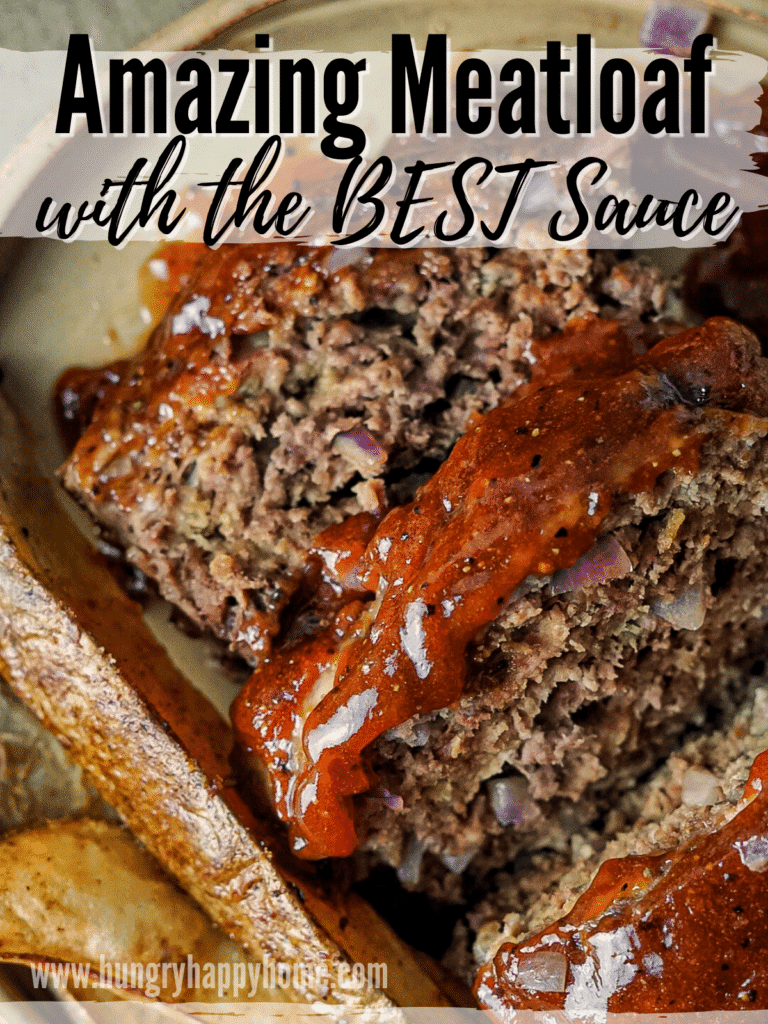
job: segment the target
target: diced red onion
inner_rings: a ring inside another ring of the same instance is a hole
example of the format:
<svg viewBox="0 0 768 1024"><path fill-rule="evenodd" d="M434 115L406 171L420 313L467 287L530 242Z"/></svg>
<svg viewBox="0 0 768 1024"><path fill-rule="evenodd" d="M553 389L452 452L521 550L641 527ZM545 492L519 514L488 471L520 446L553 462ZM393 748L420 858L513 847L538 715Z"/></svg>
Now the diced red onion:
<svg viewBox="0 0 768 1024"><path fill-rule="evenodd" d="M735 846L742 862L748 870L761 873L768 870L768 835L754 835L742 841L736 841Z"/></svg>
<svg viewBox="0 0 768 1024"><path fill-rule="evenodd" d="M404 803L401 796L392 794L388 790L384 789L382 792L382 797L383 801L390 809L398 811L403 809Z"/></svg>
<svg viewBox="0 0 768 1024"><path fill-rule="evenodd" d="M336 451L360 470L377 470L383 467L387 459L387 452L366 428L359 427L336 435L333 440L332 445Z"/></svg>
<svg viewBox="0 0 768 1024"><path fill-rule="evenodd" d="M123 553L121 549L103 540L98 540L97 545L99 552L106 557L110 559L117 559L121 557Z"/></svg>
<svg viewBox="0 0 768 1024"><path fill-rule="evenodd" d="M550 594L556 595L591 586L600 584L612 579L620 578L632 572L633 566L628 556L614 536L606 535L598 539L590 550L568 569L559 570L553 574L550 584Z"/></svg>
<svg viewBox="0 0 768 1024"><path fill-rule="evenodd" d="M408 741L408 745L413 748L418 748L424 746L428 741L430 737L430 731L427 725L422 723L420 723L412 727L413 738Z"/></svg>
<svg viewBox="0 0 768 1024"><path fill-rule="evenodd" d="M443 864L451 873L459 874L463 873L477 852L475 849L469 849L460 854L453 855L444 853L441 858Z"/></svg>
<svg viewBox="0 0 768 1024"><path fill-rule="evenodd" d="M697 807L710 806L718 801L721 795L717 778L710 772L704 769L696 767L691 767L684 774L682 780L682 800L685 805L691 807Z"/></svg>
<svg viewBox="0 0 768 1024"><path fill-rule="evenodd" d="M425 850L425 843L414 835L411 838L402 861L396 872L399 881L405 885L416 885L420 879L422 858Z"/></svg>
<svg viewBox="0 0 768 1024"><path fill-rule="evenodd" d="M709 19L708 13L702 10L678 4L653 3L647 12L640 31L640 44L644 47L650 48L658 52L674 54L688 52L694 39L705 30Z"/></svg>
<svg viewBox="0 0 768 1024"><path fill-rule="evenodd" d="M656 615L668 622L677 629L696 630L700 629L703 624L706 610L704 600L703 585L698 583L684 589L672 601L654 600L651 604L651 608Z"/></svg>
<svg viewBox="0 0 768 1024"><path fill-rule="evenodd" d="M340 593L344 590L356 589L361 590L365 589L362 583L360 576L366 566L362 557L356 560L351 566L347 564L350 552L341 553L333 549L317 548L316 551L322 560L324 567L323 577L336 593ZM343 568L343 572L339 570L340 564Z"/></svg>
<svg viewBox="0 0 768 1024"><path fill-rule="evenodd" d="M361 575L366 567L363 558L360 558L345 574L341 579L341 585L344 590L350 590L354 589L361 590L365 589L361 579Z"/></svg>
<svg viewBox="0 0 768 1024"><path fill-rule="evenodd" d="M527 780L519 776L491 779L487 785L491 807L498 823L503 827L513 824L519 824L529 820L534 817L536 812L535 807L530 799Z"/></svg>
<svg viewBox="0 0 768 1024"><path fill-rule="evenodd" d="M548 992L565 992L568 963L566 956L561 952L553 950L540 950L520 957L516 983L529 991Z"/></svg>

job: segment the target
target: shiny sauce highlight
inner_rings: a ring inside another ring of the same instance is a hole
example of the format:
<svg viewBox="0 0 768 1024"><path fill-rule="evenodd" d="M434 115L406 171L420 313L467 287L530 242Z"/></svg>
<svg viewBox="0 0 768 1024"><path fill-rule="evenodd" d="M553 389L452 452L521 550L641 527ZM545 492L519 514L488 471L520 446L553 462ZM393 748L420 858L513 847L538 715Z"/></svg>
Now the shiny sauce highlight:
<svg viewBox="0 0 768 1024"><path fill-rule="evenodd" d="M392 510L375 529L318 538L312 558L321 562L323 585L335 593L333 616L323 630L277 649L254 674L232 706L237 742L262 765L277 815L288 824L292 849L306 859L349 855L357 846L351 798L375 784L364 752L381 734L414 716L454 704L463 692L468 644L492 621L529 574L544 576L570 566L592 547L618 494L650 492L667 471L689 476L697 471L701 446L714 427L737 421L727 410L768 416L768 392L755 337L730 320L718 319L660 342L646 353L639 335L611 321L591 320L572 324L561 336L535 346L532 379L496 409L477 420L412 503Z"/></svg>
<svg viewBox="0 0 768 1024"><path fill-rule="evenodd" d="M475 990L479 1003L500 1020L509 1020L516 1010L565 1010L570 1019L605 1019L606 1012L667 1013L725 1010L759 1010L768 1008L768 751L755 759L738 812L713 832L658 855L631 856L603 863L590 887L565 917L520 944L503 943L491 962L478 973Z"/></svg>

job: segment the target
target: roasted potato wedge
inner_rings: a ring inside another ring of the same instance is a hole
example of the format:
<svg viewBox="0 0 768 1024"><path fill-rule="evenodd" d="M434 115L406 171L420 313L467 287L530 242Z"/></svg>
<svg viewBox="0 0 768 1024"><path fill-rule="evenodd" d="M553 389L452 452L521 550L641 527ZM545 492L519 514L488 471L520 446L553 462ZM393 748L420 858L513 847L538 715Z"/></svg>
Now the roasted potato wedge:
<svg viewBox="0 0 768 1024"><path fill-rule="evenodd" d="M104 821L82 819L74 821L59 821L11 835L0 844L0 959L53 961L90 966L91 975L84 986L66 978L74 993L93 998L104 964L103 979L122 981L113 973L117 964L185 964L189 955L197 965L245 963L246 955L174 884L122 826ZM178 969L176 981L161 987L163 1001L208 1001L237 998L230 988L188 985L189 971ZM273 992L259 988L251 998L268 1001Z"/></svg>
<svg viewBox="0 0 768 1024"><path fill-rule="evenodd" d="M327 965L330 988L326 995L311 990L289 992L292 1000L377 1008L396 1005L443 1006L453 1003L434 979L438 974L412 958L411 951L359 897L324 891L311 872L291 863L280 838L267 823L256 820L228 781L231 740L228 725L175 668L145 625L139 608L123 592L59 504L55 491L36 467L19 418L6 402L0 403L0 670L18 695L49 728L144 845L223 930L252 955L290 964ZM387 963L388 988L345 988L339 981L340 963Z"/></svg>

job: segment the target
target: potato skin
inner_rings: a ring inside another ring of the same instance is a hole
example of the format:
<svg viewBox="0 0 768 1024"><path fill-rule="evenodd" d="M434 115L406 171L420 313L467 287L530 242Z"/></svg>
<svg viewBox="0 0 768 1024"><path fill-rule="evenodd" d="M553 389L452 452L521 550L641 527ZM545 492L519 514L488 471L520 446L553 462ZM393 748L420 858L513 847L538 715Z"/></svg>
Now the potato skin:
<svg viewBox="0 0 768 1024"><path fill-rule="evenodd" d="M451 1005L436 983L412 960L409 950L361 900L328 897L312 879L295 874L268 823L255 821L235 790L226 785L231 744L229 728L212 707L175 668L143 622L140 609L119 588L99 558L60 507L50 483L37 469L20 420L4 400L0 400L0 670L18 695L50 729L145 846L227 934L258 958L263 955L282 963L327 964L331 987L326 1001L352 1006ZM389 990L345 990L337 985L338 967L343 960L388 963ZM286 992L294 1001L317 1000L318 992Z"/></svg>
<svg viewBox="0 0 768 1024"><path fill-rule="evenodd" d="M247 956L180 890L125 829L114 823L82 819L74 821L57 821L10 836L0 843L0 959L14 958L58 960L69 963L88 963L97 971L102 956L107 963L182 963L190 954L196 963L243 963ZM185 974L181 986L173 985L163 991L163 1001L215 1001L216 989L187 987ZM266 1001L274 993L260 990L257 998Z"/></svg>

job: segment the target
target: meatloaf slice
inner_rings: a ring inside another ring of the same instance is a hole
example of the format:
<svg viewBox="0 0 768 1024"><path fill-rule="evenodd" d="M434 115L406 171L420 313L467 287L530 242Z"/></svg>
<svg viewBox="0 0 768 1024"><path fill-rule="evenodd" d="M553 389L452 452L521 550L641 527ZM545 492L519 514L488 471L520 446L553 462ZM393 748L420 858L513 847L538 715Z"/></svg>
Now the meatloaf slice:
<svg viewBox="0 0 768 1024"><path fill-rule="evenodd" d="M736 699L724 689L734 665L764 645L762 609L767 597L756 553L767 539L768 367L754 335L730 320L714 320L658 342L645 353L619 324L596 320L572 326L550 342L535 344L532 381L470 427L445 462L409 505L392 510L367 539L355 571L339 570L350 541L322 543L329 581L348 593L346 607L320 633L285 646L247 683L232 711L240 745L267 767L272 804L290 826L292 847L304 857L344 856L359 842L399 868L402 881L413 883L425 849L442 857L447 866L497 865L596 814L609 793L629 786L669 742L711 705Z"/></svg>
<svg viewBox="0 0 768 1024"><path fill-rule="evenodd" d="M640 785L616 796L610 812L581 830L572 833L563 844L530 851L524 861L509 865L495 876L494 883L472 907L457 933L449 958L452 969L471 980L479 967L491 960L504 942L520 943L570 912L579 897L586 891L597 871L608 860L674 849L686 841L715 829L719 820L739 803L755 757L768 748L768 692L763 661L751 665L749 691L741 707L727 715L725 724L711 732L693 728L690 738L674 750L658 769ZM469 940L474 945L469 956Z"/></svg>
<svg viewBox="0 0 768 1024"><path fill-rule="evenodd" d="M506 892L519 907L503 923L487 924L475 951L484 967L477 978L477 997L501 1020L516 1020L515 1009L564 1009L574 1017L603 1020L606 1011L649 1012L768 1008L767 929L768 897L764 874L768 865L768 751L768 689L758 686L728 728L689 741L638 791L624 798L602 836L593 831L580 847L581 855L553 886L542 873L528 882L531 889L544 884L538 899L518 893ZM635 819L632 827L617 830L617 822Z"/></svg>
<svg viewBox="0 0 768 1024"><path fill-rule="evenodd" d="M461 250L359 253L354 263L330 250L279 245L236 245L205 255L139 356L100 372L69 372L59 388L66 414L80 418L84 431L62 473L64 484L127 555L192 622L216 634L253 665L265 655L299 579L314 536L350 515L404 502L447 455L474 412L489 410L528 377L530 340L550 336L572 318L609 307L612 315L653 318L663 305L664 291L657 271L577 251L532 252Z"/></svg>
<svg viewBox="0 0 768 1024"><path fill-rule="evenodd" d="M552 594L553 578L528 578L524 591L470 647L468 681L462 698L452 707L416 717L378 738L371 754L381 793L359 797L358 833L364 846L400 869L402 881L455 897L455 885L434 879L438 861L475 879L511 862L521 851L565 846L573 832L600 817L689 728L738 707L749 680L740 667L765 654L768 595L761 553L768 544L768 423L747 418L737 429L724 424L702 448L700 471L692 478L665 472L651 494L624 497L611 512L595 551L611 553L590 575L588 567L554 583L569 590Z"/></svg>

